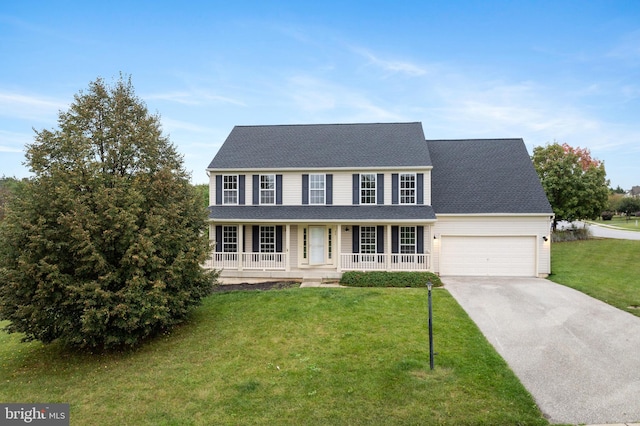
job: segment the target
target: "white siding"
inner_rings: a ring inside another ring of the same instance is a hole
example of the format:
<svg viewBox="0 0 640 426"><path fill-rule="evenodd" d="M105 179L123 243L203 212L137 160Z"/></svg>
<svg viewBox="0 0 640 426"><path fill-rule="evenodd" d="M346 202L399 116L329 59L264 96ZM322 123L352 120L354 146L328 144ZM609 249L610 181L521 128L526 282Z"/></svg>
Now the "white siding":
<svg viewBox="0 0 640 426"><path fill-rule="evenodd" d="M303 254L302 253L298 254L298 231L299 227L296 225L292 225L290 228L290 249L289 253L290 259L290 266L295 267L298 263L298 256ZM286 225L283 229L283 239L287 238L286 237Z"/></svg>
<svg viewBox="0 0 640 426"><path fill-rule="evenodd" d="M544 277L550 273L550 241L544 241L543 236L549 237L551 222L548 216L453 216L439 215L432 234L437 238L432 239L433 271L441 274L440 263L442 241L448 236L493 236L531 237L535 240L536 274Z"/></svg>
<svg viewBox="0 0 640 426"><path fill-rule="evenodd" d="M333 205L352 205L352 172L345 173L344 171L339 173L333 173Z"/></svg>
<svg viewBox="0 0 640 426"><path fill-rule="evenodd" d="M209 205L215 205L216 201L216 184L215 186L216 175L212 173L209 177Z"/></svg>

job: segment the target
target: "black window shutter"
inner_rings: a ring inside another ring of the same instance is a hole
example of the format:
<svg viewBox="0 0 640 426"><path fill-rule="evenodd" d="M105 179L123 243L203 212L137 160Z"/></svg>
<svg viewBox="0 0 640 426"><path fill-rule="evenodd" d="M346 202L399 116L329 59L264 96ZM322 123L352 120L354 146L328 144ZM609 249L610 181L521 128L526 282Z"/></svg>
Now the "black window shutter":
<svg viewBox="0 0 640 426"><path fill-rule="evenodd" d="M391 231L392 235L391 240L392 238L392 253L399 253L399 227L397 226L392 226L392 230Z"/></svg>
<svg viewBox="0 0 640 426"><path fill-rule="evenodd" d="M217 224L215 232L216 244L216 252L222 252L222 237L223 239L222 232L222 226Z"/></svg>
<svg viewBox="0 0 640 426"><path fill-rule="evenodd" d="M352 188L353 192L352 203L354 205L358 205L360 200L360 175L358 174L353 174L353 183Z"/></svg>
<svg viewBox="0 0 640 426"><path fill-rule="evenodd" d="M302 204L305 205L309 204L309 175L307 174L303 174L302 177Z"/></svg>
<svg viewBox="0 0 640 426"><path fill-rule="evenodd" d="M419 255L424 253L424 226L417 226L416 231L416 251Z"/></svg>
<svg viewBox="0 0 640 426"><path fill-rule="evenodd" d="M359 226L353 226L352 229L352 253L359 253L360 238L359 233Z"/></svg>
<svg viewBox="0 0 640 426"><path fill-rule="evenodd" d="M330 205L332 205L332 195L333 183L332 174L327 174L325 178L325 190L326 188L325 204Z"/></svg>
<svg viewBox="0 0 640 426"><path fill-rule="evenodd" d="M377 197L377 204L384 204L384 174L377 174L377 183L376 187Z"/></svg>
<svg viewBox="0 0 640 426"><path fill-rule="evenodd" d="M422 205L420 204L424 204L424 174L420 173L418 173L416 177L416 203Z"/></svg>
<svg viewBox="0 0 640 426"><path fill-rule="evenodd" d="M216 205L221 205L222 203L222 175L216 175Z"/></svg>
<svg viewBox="0 0 640 426"><path fill-rule="evenodd" d="M376 233L377 231L376 240L376 249L377 253L384 253L384 226L377 226Z"/></svg>
<svg viewBox="0 0 640 426"><path fill-rule="evenodd" d="M253 194L252 198L253 200L253 205L259 205L260 195L259 191L260 189L260 180L259 175L253 175L253 186L252 184L253 191L252 189Z"/></svg>
<svg viewBox="0 0 640 426"><path fill-rule="evenodd" d="M276 175L276 204L281 205L282 203L282 193L283 177L280 173L280 175Z"/></svg>
<svg viewBox="0 0 640 426"><path fill-rule="evenodd" d="M283 226L276 226L275 233L275 237L276 251L277 253L281 253L283 248L282 245L283 235Z"/></svg>
<svg viewBox="0 0 640 426"><path fill-rule="evenodd" d="M260 252L260 230L258 225L253 225L252 228L252 250L255 254L256 253Z"/></svg>
<svg viewBox="0 0 640 426"><path fill-rule="evenodd" d="M246 251L246 225L243 225L242 229L243 233L242 231L243 236L242 241L242 247L241 249L243 253Z"/></svg>
<svg viewBox="0 0 640 426"><path fill-rule="evenodd" d="M239 191L238 204L240 205L244 205L245 203L245 175L239 175L238 180L238 193Z"/></svg>
<svg viewBox="0 0 640 426"><path fill-rule="evenodd" d="M392 174L392 204L399 204L399 176L397 173L393 173L395 174Z"/></svg>

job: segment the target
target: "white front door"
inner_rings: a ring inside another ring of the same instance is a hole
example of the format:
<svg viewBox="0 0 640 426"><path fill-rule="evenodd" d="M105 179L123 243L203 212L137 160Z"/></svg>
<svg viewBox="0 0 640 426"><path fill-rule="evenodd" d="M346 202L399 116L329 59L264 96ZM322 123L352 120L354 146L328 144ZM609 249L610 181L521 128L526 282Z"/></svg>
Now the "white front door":
<svg viewBox="0 0 640 426"><path fill-rule="evenodd" d="M325 263L325 226L309 226L310 238L310 264L314 264L317 265Z"/></svg>

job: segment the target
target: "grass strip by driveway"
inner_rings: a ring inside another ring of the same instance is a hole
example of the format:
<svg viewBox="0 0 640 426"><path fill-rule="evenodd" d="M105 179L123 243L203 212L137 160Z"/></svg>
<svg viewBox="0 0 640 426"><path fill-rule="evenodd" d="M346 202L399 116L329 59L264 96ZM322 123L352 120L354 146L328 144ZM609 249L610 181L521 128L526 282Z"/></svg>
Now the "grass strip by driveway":
<svg viewBox="0 0 640 426"><path fill-rule="evenodd" d="M627 218L625 217L615 216L610 220L605 221L600 219L593 221L588 221L589 223L593 223L616 229L636 231L640 232L640 219L635 217Z"/></svg>
<svg viewBox="0 0 640 426"><path fill-rule="evenodd" d="M552 273L548 278L553 281L568 286L635 315L640 316L640 258L640 241L605 239L593 239L584 241L556 243L551 245L552 255Z"/></svg>
<svg viewBox="0 0 640 426"><path fill-rule="evenodd" d="M446 290L433 291L436 370L429 371L427 326L427 292L423 289L309 289L217 293L208 297L187 324L131 353L93 356L67 353L55 345L45 346L38 343L19 343L19 336L0 334L0 402L70 402L72 425L211 424L363 424L540 425L547 424L526 390Z"/></svg>

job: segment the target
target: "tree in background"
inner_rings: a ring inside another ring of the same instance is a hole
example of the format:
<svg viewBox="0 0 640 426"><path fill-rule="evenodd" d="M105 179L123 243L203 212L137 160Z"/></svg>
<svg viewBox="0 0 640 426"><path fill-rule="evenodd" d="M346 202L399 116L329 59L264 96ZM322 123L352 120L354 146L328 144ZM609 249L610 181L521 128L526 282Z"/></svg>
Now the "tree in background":
<svg viewBox="0 0 640 426"><path fill-rule="evenodd" d="M36 131L35 141L27 147L27 163L34 175L10 204L0 231L0 319L10 321L6 331L25 333L28 340L36 339L46 343L57 340L67 345L98 350L131 346L182 321L190 310L210 291L215 274L205 272L200 266L209 253L205 211L183 167L182 158L161 131L159 117L149 114L143 102L136 97L130 80L121 78L111 87L100 78L89 84L88 91L77 94L68 111L59 113L58 129Z"/></svg>
<svg viewBox="0 0 640 426"><path fill-rule="evenodd" d="M207 209L209 206L209 185L207 184L195 184L194 187L197 194L197 195L201 201L203 208Z"/></svg>
<svg viewBox="0 0 640 426"><path fill-rule="evenodd" d="M623 197L620 201L617 207L619 212L624 213L627 217L627 221L631 215L638 215L635 213L640 212L640 198L634 197Z"/></svg>
<svg viewBox="0 0 640 426"><path fill-rule="evenodd" d="M618 185L615 189L611 188L610 189L610 193L613 194L626 194L626 191Z"/></svg>
<svg viewBox="0 0 640 426"><path fill-rule="evenodd" d="M566 144L555 143L534 148L532 160L547 196L555 214L554 225L555 230L558 221L564 220L571 221L585 219L596 219L607 206L609 192L604 163L592 157L588 149L574 148Z"/></svg>

